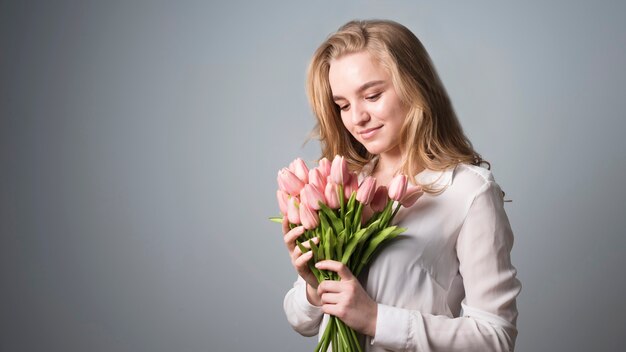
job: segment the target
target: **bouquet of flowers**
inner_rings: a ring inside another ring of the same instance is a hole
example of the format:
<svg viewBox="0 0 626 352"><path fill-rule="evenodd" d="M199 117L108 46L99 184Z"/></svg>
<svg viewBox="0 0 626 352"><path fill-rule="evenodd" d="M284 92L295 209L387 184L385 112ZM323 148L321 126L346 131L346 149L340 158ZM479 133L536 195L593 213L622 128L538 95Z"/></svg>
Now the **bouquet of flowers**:
<svg viewBox="0 0 626 352"><path fill-rule="evenodd" d="M375 178L368 176L359 184L357 174L348 171L347 164L343 157L337 155L332 162L325 158L320 160L318 166L310 170L300 158L296 159L286 168L280 170L277 177L278 185L277 198L282 216L269 219L279 223L287 216L290 228L302 225L305 230L296 243L303 253L313 250L313 259L308 265L319 282L340 279L335 272L317 269L314 264L319 261L328 259L342 262L356 277L367 266L381 245L397 236L407 229L390 225L401 206L411 207L423 193L419 186L409 186L406 175L399 175L394 178L388 188L384 186L377 187ZM333 351L350 352L362 351L355 332L338 318L331 316L315 351L326 351L331 344ZM313 240L314 236L320 240L317 246ZM309 249L302 245L308 241Z"/></svg>

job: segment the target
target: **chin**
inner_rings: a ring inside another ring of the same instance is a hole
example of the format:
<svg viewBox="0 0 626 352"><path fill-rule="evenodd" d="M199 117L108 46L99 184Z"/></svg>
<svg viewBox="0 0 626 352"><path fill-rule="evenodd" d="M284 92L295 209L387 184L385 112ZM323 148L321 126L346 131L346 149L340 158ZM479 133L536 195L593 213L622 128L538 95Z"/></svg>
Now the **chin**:
<svg viewBox="0 0 626 352"><path fill-rule="evenodd" d="M365 148L370 154L377 155L381 154L384 150L384 149L377 146L372 146L364 145Z"/></svg>
<svg viewBox="0 0 626 352"><path fill-rule="evenodd" d="M377 155L380 154L380 150L376 149L366 148L369 153L373 155Z"/></svg>

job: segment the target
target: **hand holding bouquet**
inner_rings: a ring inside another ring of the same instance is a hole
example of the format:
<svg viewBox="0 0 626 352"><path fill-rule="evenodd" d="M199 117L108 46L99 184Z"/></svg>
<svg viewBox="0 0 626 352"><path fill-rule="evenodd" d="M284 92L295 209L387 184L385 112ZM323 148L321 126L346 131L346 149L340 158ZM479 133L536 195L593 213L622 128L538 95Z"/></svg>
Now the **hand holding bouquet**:
<svg viewBox="0 0 626 352"><path fill-rule="evenodd" d="M359 186L357 174L349 172L345 160L340 156L336 156L331 164L326 158L321 159L318 166L310 170L301 159L296 159L286 168L281 169L278 174L278 186L277 197L282 216L270 219L281 223L286 216L289 229L302 225L304 229L303 234L295 241L302 254L312 250L312 259L307 265L319 283L325 280L341 280L336 272L316 269L314 263L324 260L333 260L341 262L356 276L367 266L381 245L402 233L405 229L390 225L401 206L410 207L423 194L421 187L409 186L405 175L399 175L394 178L388 188L384 186L377 187L375 177L365 177ZM362 351L354 330L332 315L315 351L326 351L332 342L333 351Z"/></svg>

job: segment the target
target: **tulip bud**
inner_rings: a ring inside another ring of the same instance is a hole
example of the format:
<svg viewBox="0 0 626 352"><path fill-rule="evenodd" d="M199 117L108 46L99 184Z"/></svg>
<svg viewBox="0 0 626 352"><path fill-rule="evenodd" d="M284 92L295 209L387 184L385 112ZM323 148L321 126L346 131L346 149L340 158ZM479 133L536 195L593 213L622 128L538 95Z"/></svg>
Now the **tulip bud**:
<svg viewBox="0 0 626 352"><path fill-rule="evenodd" d="M288 194L283 191L279 190L277 190L277 197L280 210L283 215L287 215L288 209L288 198L289 198Z"/></svg>
<svg viewBox="0 0 626 352"><path fill-rule="evenodd" d="M408 186L406 192L404 196L400 201L400 204L405 207L410 207L423 195L423 191L421 187L419 186Z"/></svg>
<svg viewBox="0 0 626 352"><path fill-rule="evenodd" d="M352 193L358 190L358 175L349 172L347 178L344 179L345 183L344 188L344 194L346 199L348 199L351 197Z"/></svg>
<svg viewBox="0 0 626 352"><path fill-rule="evenodd" d="M304 187L304 183L293 173L287 168L282 168L278 173L277 182L278 180L279 189L286 192L292 196L297 196L300 192L303 187Z"/></svg>
<svg viewBox="0 0 626 352"><path fill-rule="evenodd" d="M302 159L298 158L297 158L290 164L289 169L292 173L293 173L304 183L308 183L308 176L309 170L305 163Z"/></svg>
<svg viewBox="0 0 626 352"><path fill-rule="evenodd" d="M361 220L361 225L364 226L370 219L373 216L374 212L371 208L370 206L364 206L362 211Z"/></svg>
<svg viewBox="0 0 626 352"><path fill-rule="evenodd" d="M386 206L388 201L389 201L388 195L388 191L387 187L383 186L379 186L374 195L372 201L370 202L370 206L374 212L378 212L383 211Z"/></svg>
<svg viewBox="0 0 626 352"><path fill-rule="evenodd" d="M326 204L327 204L329 208L334 209L338 209L340 206L340 201L338 197L338 186L332 182L328 182L326 186L325 191Z"/></svg>
<svg viewBox="0 0 626 352"><path fill-rule="evenodd" d="M300 219L304 228L308 230L316 228L319 224L319 216L317 212L306 205L301 203L300 210Z"/></svg>
<svg viewBox="0 0 626 352"><path fill-rule="evenodd" d="M311 184L321 191L325 190L326 184L326 177L323 177L323 176L319 168L314 168L309 171L309 184Z"/></svg>
<svg viewBox="0 0 626 352"><path fill-rule="evenodd" d="M349 175L347 167L347 163L342 156L337 155L334 159L331 166L330 173L330 179L335 183L339 185L344 185L349 179Z"/></svg>
<svg viewBox="0 0 626 352"><path fill-rule="evenodd" d="M356 198L361 204L367 205L371 202L374 196L376 189L376 180L374 177L368 176L363 181L357 191Z"/></svg>
<svg viewBox="0 0 626 352"><path fill-rule="evenodd" d="M300 220L299 205L298 201L296 197L290 197L288 201L288 209L287 213L288 221L293 224L300 224Z"/></svg>
<svg viewBox="0 0 626 352"><path fill-rule="evenodd" d="M304 204L310 208L314 210L320 210L320 202L325 203L324 195L314 186L310 184L306 184L301 192L301 204Z"/></svg>
<svg viewBox="0 0 626 352"><path fill-rule="evenodd" d="M396 201L400 201L403 197L406 192L407 186L407 177L401 174L394 177L391 182L389 186L389 196L392 200Z"/></svg>
<svg viewBox="0 0 626 352"><path fill-rule="evenodd" d="M331 163L327 158L323 158L319 160L319 167L318 167L324 179L325 179L330 175L331 169Z"/></svg>

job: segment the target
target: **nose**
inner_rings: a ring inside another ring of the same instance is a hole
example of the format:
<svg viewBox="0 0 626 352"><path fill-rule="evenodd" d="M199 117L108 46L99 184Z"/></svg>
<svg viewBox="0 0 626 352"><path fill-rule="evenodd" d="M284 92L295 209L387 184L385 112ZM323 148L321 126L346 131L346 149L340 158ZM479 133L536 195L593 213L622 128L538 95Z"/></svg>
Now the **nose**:
<svg viewBox="0 0 626 352"><path fill-rule="evenodd" d="M363 104L354 104L352 110L352 114L351 118L354 125L360 125L369 121L370 120L370 116L368 112L362 105Z"/></svg>

